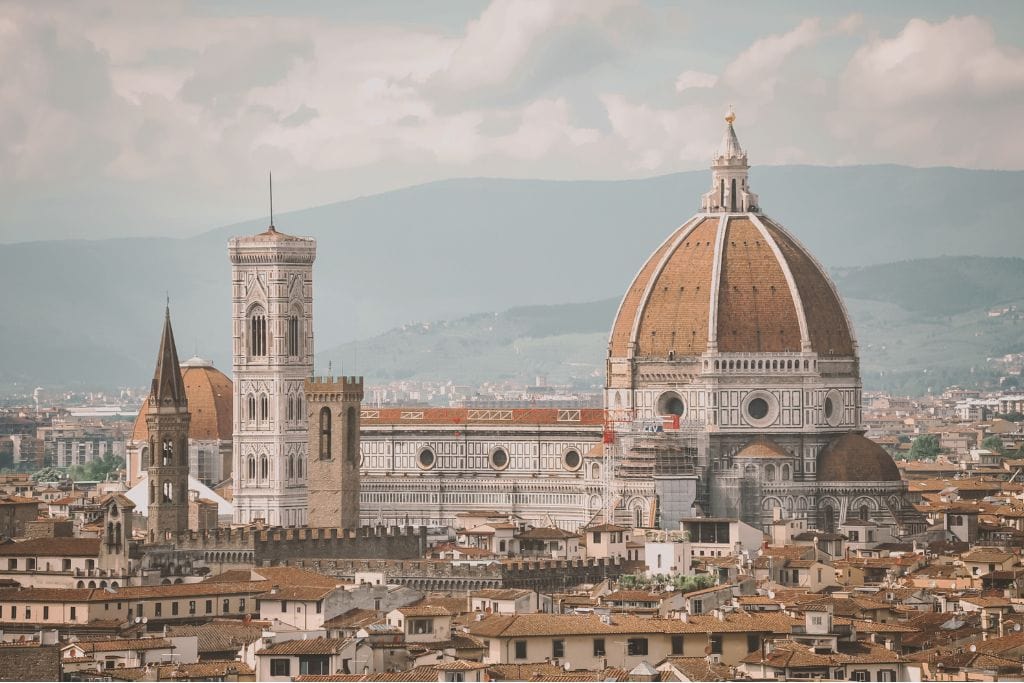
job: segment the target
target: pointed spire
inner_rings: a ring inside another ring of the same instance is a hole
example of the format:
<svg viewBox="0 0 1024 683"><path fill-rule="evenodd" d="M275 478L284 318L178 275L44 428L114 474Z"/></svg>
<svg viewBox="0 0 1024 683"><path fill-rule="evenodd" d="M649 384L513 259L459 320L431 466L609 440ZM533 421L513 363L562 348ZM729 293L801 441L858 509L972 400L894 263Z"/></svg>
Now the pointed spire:
<svg viewBox="0 0 1024 683"><path fill-rule="evenodd" d="M268 230L272 232L277 231L274 224L273 201L273 193L272 174L272 170L269 173L269 195L270 217L270 222Z"/></svg>
<svg viewBox="0 0 1024 683"><path fill-rule="evenodd" d="M150 401L157 405L166 405L185 406L187 401L170 319L168 302L165 312L165 318L155 372L153 377Z"/></svg>
<svg viewBox="0 0 1024 683"><path fill-rule="evenodd" d="M718 155L721 158L739 158L745 156L737 137L733 124L736 117L735 113L731 107L729 111L725 116L725 120L727 124L719 150Z"/></svg>

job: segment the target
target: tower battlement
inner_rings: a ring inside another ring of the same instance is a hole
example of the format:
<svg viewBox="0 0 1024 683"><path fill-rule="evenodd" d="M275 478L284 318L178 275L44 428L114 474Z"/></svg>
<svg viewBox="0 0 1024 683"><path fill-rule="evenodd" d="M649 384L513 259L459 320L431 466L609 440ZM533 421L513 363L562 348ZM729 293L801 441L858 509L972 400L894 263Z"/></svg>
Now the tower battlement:
<svg viewBox="0 0 1024 683"><path fill-rule="evenodd" d="M337 377L319 376L305 379L305 390L308 402L326 402L338 400L350 400L361 401L364 395L364 381L362 376L343 376Z"/></svg>

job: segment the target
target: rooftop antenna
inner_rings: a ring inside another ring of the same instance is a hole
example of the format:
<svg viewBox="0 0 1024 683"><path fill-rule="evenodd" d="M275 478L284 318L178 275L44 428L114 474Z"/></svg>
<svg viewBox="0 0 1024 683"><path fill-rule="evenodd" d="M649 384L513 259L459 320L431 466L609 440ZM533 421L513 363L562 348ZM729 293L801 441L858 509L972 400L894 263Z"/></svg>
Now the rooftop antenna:
<svg viewBox="0 0 1024 683"><path fill-rule="evenodd" d="M333 361L329 360L328 365L328 375L329 377L332 376L332 362Z"/></svg>
<svg viewBox="0 0 1024 683"><path fill-rule="evenodd" d="M273 193L272 174L272 170L269 173L269 193L270 215L270 221L269 230L275 230L273 214Z"/></svg>

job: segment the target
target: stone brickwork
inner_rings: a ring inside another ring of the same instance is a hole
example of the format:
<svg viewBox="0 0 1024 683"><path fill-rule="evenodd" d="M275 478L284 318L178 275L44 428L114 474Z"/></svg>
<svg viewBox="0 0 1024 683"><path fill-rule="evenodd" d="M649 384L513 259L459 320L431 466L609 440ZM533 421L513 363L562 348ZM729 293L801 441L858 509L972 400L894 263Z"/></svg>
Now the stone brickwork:
<svg viewBox="0 0 1024 683"><path fill-rule="evenodd" d="M55 645L46 646L42 645L27 645L23 647L8 647L0 648L0 681L61 681L60 648Z"/></svg>
<svg viewBox="0 0 1024 683"><path fill-rule="evenodd" d="M363 377L318 377L305 380L305 396L309 417L308 478L309 499L308 526L315 528L358 528L360 512L360 417L363 394Z"/></svg>

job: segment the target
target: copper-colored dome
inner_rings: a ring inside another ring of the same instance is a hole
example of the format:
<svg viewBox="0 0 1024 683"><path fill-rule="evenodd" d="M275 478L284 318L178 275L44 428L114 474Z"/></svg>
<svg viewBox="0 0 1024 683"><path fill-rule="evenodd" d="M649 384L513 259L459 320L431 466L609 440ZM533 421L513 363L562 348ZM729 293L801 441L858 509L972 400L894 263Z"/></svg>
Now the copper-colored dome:
<svg viewBox="0 0 1024 683"><path fill-rule="evenodd" d="M677 230L652 254L633 281L623 299L610 336L609 357L660 360L700 355L711 348L726 353L813 351L824 357L854 357L855 345L850 322L832 282L806 249L778 224L756 213L728 213L715 215L699 214Z"/></svg>
<svg viewBox="0 0 1024 683"><path fill-rule="evenodd" d="M232 381L209 362L196 357L180 364L190 415L189 438L202 441L215 440L231 440L233 435L232 414L233 390ZM148 398L143 403L134 425L132 439L138 441L148 440L149 436L146 420L149 404Z"/></svg>
<svg viewBox="0 0 1024 683"><path fill-rule="evenodd" d="M777 458L781 457L786 458L792 457L787 451L774 441L766 437L759 436L747 444L737 453L735 457L756 459L767 458Z"/></svg>
<svg viewBox="0 0 1024 683"><path fill-rule="evenodd" d="M868 481L900 482L902 478L899 470L892 458L882 447L858 433L849 432L832 440L817 457L817 480L823 482Z"/></svg>

